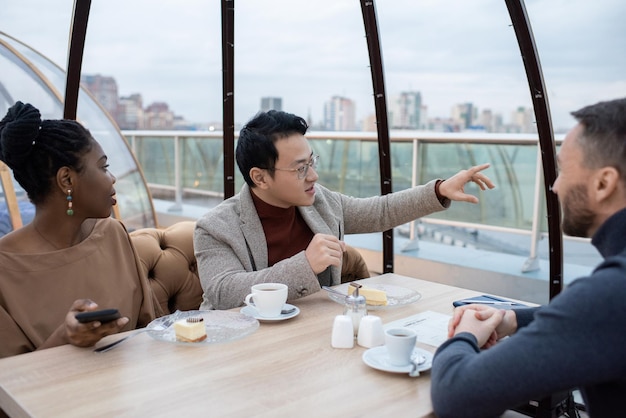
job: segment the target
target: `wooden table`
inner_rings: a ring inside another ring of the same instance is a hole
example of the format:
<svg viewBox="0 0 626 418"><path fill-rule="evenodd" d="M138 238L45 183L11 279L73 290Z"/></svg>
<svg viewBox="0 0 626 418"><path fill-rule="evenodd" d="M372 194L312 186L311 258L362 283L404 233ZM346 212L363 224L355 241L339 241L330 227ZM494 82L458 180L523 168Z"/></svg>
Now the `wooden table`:
<svg viewBox="0 0 626 418"><path fill-rule="evenodd" d="M255 333L242 339L220 344L189 346L158 341L146 334L139 335L111 351L98 354L89 349L67 345L0 360L0 405L10 416L61 417L94 417L187 416L192 415L230 417L295 417L316 416L363 417L372 416L417 417L432 416L429 373L424 373L418 378L372 369L362 361L363 348L357 345L352 349L335 349L330 346L333 318L343 312L343 306L331 300L325 291L290 302L302 310L296 318L278 322L263 322ZM477 295L477 292L393 274L384 274L360 282L392 284L417 290L423 295L419 301L405 306L371 312L381 317L384 324L428 310L451 314L453 300ZM117 340L119 334L102 339L98 346ZM421 345L433 353L434 346Z"/></svg>

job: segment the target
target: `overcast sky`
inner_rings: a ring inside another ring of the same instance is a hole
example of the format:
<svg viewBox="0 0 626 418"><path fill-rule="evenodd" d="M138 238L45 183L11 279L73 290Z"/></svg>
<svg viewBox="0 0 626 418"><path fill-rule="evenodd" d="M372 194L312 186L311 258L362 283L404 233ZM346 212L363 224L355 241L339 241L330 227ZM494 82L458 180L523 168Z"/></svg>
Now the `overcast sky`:
<svg viewBox="0 0 626 418"><path fill-rule="evenodd" d="M504 0L377 0L376 7L379 20L387 97L403 91L420 91L430 117L448 117L453 104L471 102L481 110L488 109L502 113L506 122L517 106L531 107L525 72ZM284 110L320 121L324 102L336 94L356 100L358 120L374 112L371 77L359 0L235 0L235 119L242 124L257 112L262 96L282 96ZM220 2L216 0L92 0L82 73L115 77L121 96L141 92L145 105L155 101L166 101L175 113L193 122L220 121L222 116ZM574 124L569 112L587 104L626 95L626 1L622 0L527 0L526 5L536 39L555 128L567 128ZM23 41L65 69L73 0L0 0L0 30Z"/></svg>

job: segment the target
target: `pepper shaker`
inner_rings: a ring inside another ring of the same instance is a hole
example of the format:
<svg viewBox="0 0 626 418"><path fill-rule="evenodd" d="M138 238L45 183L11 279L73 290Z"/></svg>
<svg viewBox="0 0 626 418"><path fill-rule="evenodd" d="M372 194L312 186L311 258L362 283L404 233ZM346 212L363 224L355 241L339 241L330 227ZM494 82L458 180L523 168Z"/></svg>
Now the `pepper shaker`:
<svg viewBox="0 0 626 418"><path fill-rule="evenodd" d="M346 302L345 306L344 315L349 316L352 320L354 335L356 337L358 333L359 326L362 318L367 314L366 304L366 300L364 296L359 295L359 288L362 287L360 284L353 282L349 285L355 287L354 292L350 295L346 297Z"/></svg>

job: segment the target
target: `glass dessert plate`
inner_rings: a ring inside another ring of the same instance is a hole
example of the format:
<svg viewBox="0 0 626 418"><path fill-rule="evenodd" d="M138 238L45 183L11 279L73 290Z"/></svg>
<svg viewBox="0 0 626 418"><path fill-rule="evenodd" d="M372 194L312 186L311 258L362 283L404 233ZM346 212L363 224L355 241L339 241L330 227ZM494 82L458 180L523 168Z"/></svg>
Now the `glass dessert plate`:
<svg viewBox="0 0 626 418"><path fill-rule="evenodd" d="M367 310L383 310L405 305L416 302L421 298L421 294L414 290L398 286L383 284L365 284L364 287L385 291L387 296L387 305L371 305L367 304ZM345 296L332 292L327 292L330 299L341 304L345 304L345 297L348 296L348 291L349 283L342 284L331 289L345 295Z"/></svg>
<svg viewBox="0 0 626 418"><path fill-rule="evenodd" d="M245 337L255 332L259 327L259 322L253 317L236 312L215 310L205 311L193 310L191 311L176 311L175 313L158 318L154 320L146 327L148 335L157 340L186 345L202 345L227 342ZM172 324L177 321L191 317L198 317L199 315L203 318L207 333L207 339L197 342L187 342L177 341L173 325L165 327L162 324Z"/></svg>

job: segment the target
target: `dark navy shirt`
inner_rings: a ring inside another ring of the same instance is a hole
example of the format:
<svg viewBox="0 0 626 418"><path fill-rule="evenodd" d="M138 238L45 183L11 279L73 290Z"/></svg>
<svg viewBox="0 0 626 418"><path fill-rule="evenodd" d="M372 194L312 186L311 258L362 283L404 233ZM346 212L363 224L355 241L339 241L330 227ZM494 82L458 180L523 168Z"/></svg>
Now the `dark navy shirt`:
<svg viewBox="0 0 626 418"><path fill-rule="evenodd" d="M565 390L580 389L590 418L615 417L623 414L626 391L626 209L613 215L601 226L592 239L592 243L604 257L604 261L594 269L590 276L577 279L545 306L517 312L518 330L515 334L500 341L496 346L482 351L478 348L476 339L471 333L461 333L442 344L436 352L431 373L431 396L435 412L439 418L490 417L498 416L506 410Z"/></svg>

